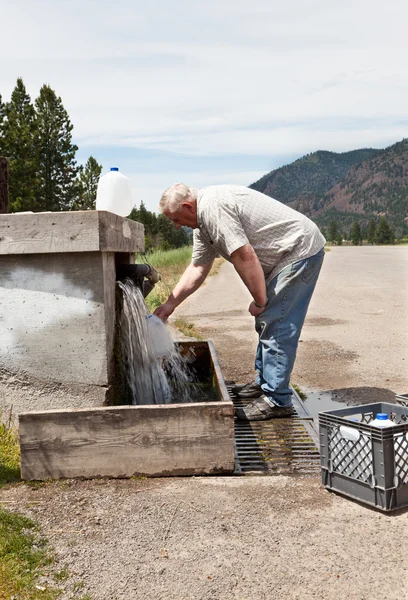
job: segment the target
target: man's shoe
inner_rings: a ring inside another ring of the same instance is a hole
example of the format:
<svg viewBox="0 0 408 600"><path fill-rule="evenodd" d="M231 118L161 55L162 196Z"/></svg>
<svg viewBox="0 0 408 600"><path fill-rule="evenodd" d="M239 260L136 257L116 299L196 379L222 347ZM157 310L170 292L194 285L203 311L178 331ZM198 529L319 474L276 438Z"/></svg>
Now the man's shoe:
<svg viewBox="0 0 408 600"><path fill-rule="evenodd" d="M231 393L235 396L241 398L255 398L260 397L263 393L261 386L254 380L254 381L244 385L237 385L231 387Z"/></svg>
<svg viewBox="0 0 408 600"><path fill-rule="evenodd" d="M239 420L248 421L252 421L267 420L273 418L277 418L290 417L295 412L292 405L283 407L277 405L271 406L267 401L263 395L262 397L242 408L235 408L235 415Z"/></svg>

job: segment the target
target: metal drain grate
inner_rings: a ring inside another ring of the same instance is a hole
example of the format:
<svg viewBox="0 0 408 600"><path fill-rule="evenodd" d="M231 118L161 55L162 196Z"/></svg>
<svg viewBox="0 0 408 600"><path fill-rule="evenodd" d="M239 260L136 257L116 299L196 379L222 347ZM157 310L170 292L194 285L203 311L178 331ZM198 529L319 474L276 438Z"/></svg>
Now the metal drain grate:
<svg viewBox="0 0 408 600"><path fill-rule="evenodd" d="M235 420L236 474L296 474L315 473L320 471L320 456L318 450L318 435L313 424L313 420L307 412L298 395L294 392L293 401L295 413L292 417L250 422ZM244 406L252 400L234 398L230 395L235 407ZM232 383L226 387L231 387Z"/></svg>

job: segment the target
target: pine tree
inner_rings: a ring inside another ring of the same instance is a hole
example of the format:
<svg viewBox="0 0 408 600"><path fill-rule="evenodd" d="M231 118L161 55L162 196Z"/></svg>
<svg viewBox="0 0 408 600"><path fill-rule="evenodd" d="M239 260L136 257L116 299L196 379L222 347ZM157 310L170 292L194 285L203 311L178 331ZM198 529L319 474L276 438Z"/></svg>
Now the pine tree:
<svg viewBox="0 0 408 600"><path fill-rule="evenodd" d="M361 245L362 241L362 237L360 225L357 221L354 221L352 226L351 233L351 240L354 246L355 245Z"/></svg>
<svg viewBox="0 0 408 600"><path fill-rule="evenodd" d="M381 217L376 230L375 236L375 240L377 244L383 244L394 243L394 236L392 231L385 217Z"/></svg>
<svg viewBox="0 0 408 600"><path fill-rule="evenodd" d="M93 156L90 156L84 166L79 166L79 174L77 182L77 197L73 203L72 208L74 210L94 210L95 206L98 182L102 171L102 165L99 164Z"/></svg>
<svg viewBox="0 0 408 600"><path fill-rule="evenodd" d="M76 179L78 170L75 159L75 155L78 148L72 142L72 131L73 127L61 100L48 85L43 85L35 103L37 111L38 131L38 146L40 166L39 170L40 180L39 202L44 210L58 211L71 209L77 193L77 184Z"/></svg>
<svg viewBox="0 0 408 600"><path fill-rule="evenodd" d="M3 103L1 93L0 95L0 156L1 156L5 155L4 142L3 135L4 137L3 129L5 117L5 104Z"/></svg>
<svg viewBox="0 0 408 600"><path fill-rule="evenodd" d="M371 244L374 244L375 240L376 229L376 225L375 222L372 218L369 223L367 235L367 242Z"/></svg>
<svg viewBox="0 0 408 600"><path fill-rule="evenodd" d="M327 237L328 241L332 242L336 242L339 234L338 224L336 220L332 220L329 224L327 233Z"/></svg>
<svg viewBox="0 0 408 600"><path fill-rule="evenodd" d="M38 156L36 150L37 125L35 111L22 79L18 78L9 103L0 105L0 137L1 143L0 154L7 156L9 163L9 211L14 212L28 210L40 210L37 204L38 180Z"/></svg>

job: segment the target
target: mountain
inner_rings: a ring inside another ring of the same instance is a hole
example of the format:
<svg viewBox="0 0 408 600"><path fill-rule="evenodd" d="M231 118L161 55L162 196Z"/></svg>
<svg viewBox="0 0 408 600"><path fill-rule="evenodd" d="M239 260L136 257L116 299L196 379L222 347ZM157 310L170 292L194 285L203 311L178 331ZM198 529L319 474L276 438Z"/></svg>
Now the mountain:
<svg viewBox="0 0 408 600"><path fill-rule="evenodd" d="M348 225L354 220L367 221L384 215L392 223L405 229L408 224L408 138L383 150L364 149L341 153L319 151L305 156L290 164L270 172L250 187L277 199L306 214L318 223L325 226L333 218Z"/></svg>
<svg viewBox="0 0 408 600"><path fill-rule="evenodd" d="M342 181L352 166L376 155L380 151L372 149L364 149L341 153L337 153L326 151L318 151L307 155L290 164L274 170L250 186L254 189L279 200L285 204L296 205L293 207L313 213L320 208L320 202L325 193Z"/></svg>

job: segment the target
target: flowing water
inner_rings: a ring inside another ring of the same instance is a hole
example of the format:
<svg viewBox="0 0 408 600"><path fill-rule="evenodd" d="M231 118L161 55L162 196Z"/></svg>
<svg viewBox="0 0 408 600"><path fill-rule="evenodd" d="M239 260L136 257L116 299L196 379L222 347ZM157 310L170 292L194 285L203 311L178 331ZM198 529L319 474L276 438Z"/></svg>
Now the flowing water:
<svg viewBox="0 0 408 600"><path fill-rule="evenodd" d="M168 350L165 357L157 357L157 345L152 337L152 331L148 322L149 312L141 291L133 282L128 279L123 282L117 282L122 294L122 306L119 319L120 353L121 359L122 375L131 397L131 403L136 405L190 402L197 402L205 398L191 367L194 357L192 351L182 357L174 343L166 346ZM168 338L169 334L165 324L160 322L156 324L158 328L154 335L160 335L160 327L163 327L162 334L164 339Z"/></svg>

